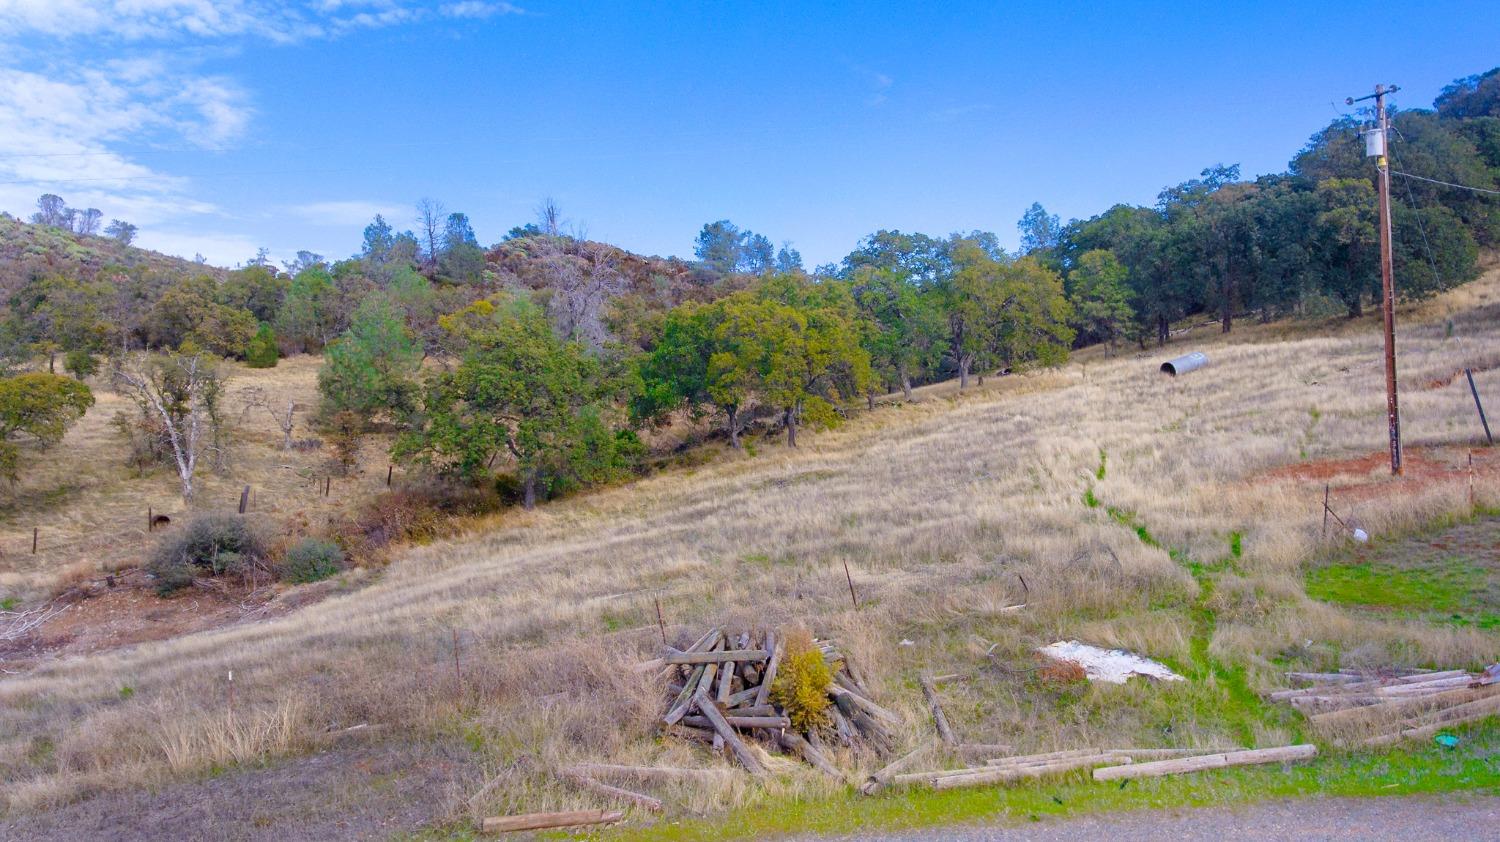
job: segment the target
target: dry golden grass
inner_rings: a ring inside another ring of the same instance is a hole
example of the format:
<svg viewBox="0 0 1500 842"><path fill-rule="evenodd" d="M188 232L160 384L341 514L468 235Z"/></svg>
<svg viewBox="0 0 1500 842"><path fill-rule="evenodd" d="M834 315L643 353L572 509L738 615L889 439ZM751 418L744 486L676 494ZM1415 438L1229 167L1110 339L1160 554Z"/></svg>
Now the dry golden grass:
<svg viewBox="0 0 1500 842"><path fill-rule="evenodd" d="M1203 657L1247 670L1251 688L1275 682L1272 660L1313 641L1335 654L1378 650L1406 661L1472 665L1495 656L1495 633L1357 618L1304 596L1301 566L1319 551L1321 482L1259 477L1278 465L1380 452L1386 440L1380 338L1369 319L1328 336L1298 327L1249 327L1226 338L1198 330L1169 350L1207 349L1209 368L1174 380L1155 372L1163 353L1088 356L1062 370L1003 378L958 397L948 383L807 440L798 451L763 442L758 455L665 474L477 524L470 534L408 551L369 586L284 617L46 665L0 684L0 764L11 806L45 806L93 787L134 785L220 762L316 745L326 730L377 721L396 731L462 733L480 752L494 780L470 802L476 812L592 805L591 797L559 784L548 770L579 759L697 765L711 762L699 747L654 738L660 691L620 667L653 650L655 596L679 639L712 624L802 624L839 640L870 676L883 702L906 718L905 742L931 739L925 706L911 679L920 670L975 672L975 679L944 686L950 717L964 739L1039 751L1109 743L1207 745L1288 739L1292 728L1274 713L1235 720L1223 711L1235 688L1202 666ZM1405 314L1400 336L1403 379L1431 379L1482 358L1500 343L1500 272ZM1181 685L1059 686L1032 678L1034 647L1064 637L1130 648L1195 674ZM1397 485L1375 471L1339 505L1372 533L1398 531L1469 509L1466 479ZM1478 434L1472 405L1461 383L1402 395L1407 443L1453 460ZM718 788L666 790L677 808L706 811L791 791L826 792L830 784L796 766L765 789L735 777ZM1214 573L1211 598L1185 562L1225 560L1232 533L1242 534L1243 555ZM224 737L225 672L234 669L238 715L254 733ZM1482 471L1475 491L1482 505L1500 505L1496 471ZM1140 541L1106 506L1146 527L1160 547ZM851 609L841 562L848 561L862 605ZM1500 370L1480 374L1481 389L1500 396ZM171 722L170 740L142 737ZM1218 617L1203 640L1202 608ZM233 499L210 482L205 498ZM1083 504L1088 487L1104 506Z"/></svg>
<svg viewBox="0 0 1500 842"><path fill-rule="evenodd" d="M20 484L0 491L0 594L29 595L73 580L140 563L155 540L147 531L147 508L177 520L187 513L175 472L165 466L143 477L124 464L124 445L110 421L117 412L136 413L129 399L113 391L105 379L91 380L97 403L56 448L40 453L25 453ZM352 507L384 487L387 460L384 439L372 436L361 450L362 470L333 480L332 493L324 498L318 480L328 474L329 451L281 451L282 433L265 408L245 408L251 390L259 390L276 410L283 413L289 400L303 407L294 414L296 438L318 437L308 425L317 401L316 377L321 357L301 356L283 360L273 369L250 369L229 362L222 365L228 377L225 410L230 422L233 446L227 467L218 473L209 468L207 457L201 461L192 511L234 511L244 485L252 487L251 510L277 519L303 513L311 524ZM33 527L39 530L37 554L30 554Z"/></svg>

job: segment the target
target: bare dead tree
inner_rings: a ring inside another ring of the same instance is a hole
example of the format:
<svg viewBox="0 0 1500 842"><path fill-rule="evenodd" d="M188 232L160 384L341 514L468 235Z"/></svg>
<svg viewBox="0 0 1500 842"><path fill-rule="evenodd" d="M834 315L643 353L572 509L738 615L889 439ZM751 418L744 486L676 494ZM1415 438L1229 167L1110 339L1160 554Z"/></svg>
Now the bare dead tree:
<svg viewBox="0 0 1500 842"><path fill-rule="evenodd" d="M562 213L559 204L550 196L543 199L537 206L536 210L538 221L543 232L550 237L556 237L560 236L563 225Z"/></svg>
<svg viewBox="0 0 1500 842"><path fill-rule="evenodd" d="M428 198L423 198L416 205L418 224L420 228L420 235L426 243L426 265L430 271L436 268L442 245L446 212L441 202Z"/></svg>
<svg viewBox="0 0 1500 842"><path fill-rule="evenodd" d="M283 434L282 451L289 451L293 448L294 413L302 407L292 400L287 401L285 411L272 404L268 395L259 387L251 387L245 391L245 412L255 408L264 409L271 417Z"/></svg>
<svg viewBox="0 0 1500 842"><path fill-rule="evenodd" d="M143 353L120 360L114 374L114 380L123 392L135 400L144 412L160 421L166 433L180 480L184 500L191 500L194 492L193 479L200 456L208 449L216 446L220 427L219 406L223 384L213 361L201 354L159 358Z"/></svg>

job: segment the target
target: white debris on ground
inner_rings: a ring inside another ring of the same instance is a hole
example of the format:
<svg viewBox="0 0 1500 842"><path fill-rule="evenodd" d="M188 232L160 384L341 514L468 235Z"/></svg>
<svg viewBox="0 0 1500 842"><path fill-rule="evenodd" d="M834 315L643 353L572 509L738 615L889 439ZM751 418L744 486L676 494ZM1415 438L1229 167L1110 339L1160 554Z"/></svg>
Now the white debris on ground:
<svg viewBox="0 0 1500 842"><path fill-rule="evenodd" d="M1118 649L1105 649L1073 640L1053 643L1037 650L1042 654L1055 659L1076 663L1082 667L1089 680L1123 684L1133 676L1140 675L1159 680L1180 681L1183 677L1162 664L1127 651Z"/></svg>

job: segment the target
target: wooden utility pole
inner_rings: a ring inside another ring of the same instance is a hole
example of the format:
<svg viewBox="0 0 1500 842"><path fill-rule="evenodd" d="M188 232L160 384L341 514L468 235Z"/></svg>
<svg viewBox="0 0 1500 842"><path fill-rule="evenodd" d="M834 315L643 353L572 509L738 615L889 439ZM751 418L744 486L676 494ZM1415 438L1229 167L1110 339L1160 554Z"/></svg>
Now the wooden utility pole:
<svg viewBox="0 0 1500 842"><path fill-rule="evenodd" d="M1384 344L1391 471L1394 476L1402 474L1400 430L1394 336L1394 288L1392 272L1392 229L1390 205L1390 176L1387 151L1389 137L1385 97L1399 90L1397 86L1376 85L1374 94L1364 97L1346 99L1348 104L1370 99L1375 99L1376 128L1366 135L1366 155L1376 158L1379 220L1380 261L1382 285L1382 312L1384 324Z"/></svg>

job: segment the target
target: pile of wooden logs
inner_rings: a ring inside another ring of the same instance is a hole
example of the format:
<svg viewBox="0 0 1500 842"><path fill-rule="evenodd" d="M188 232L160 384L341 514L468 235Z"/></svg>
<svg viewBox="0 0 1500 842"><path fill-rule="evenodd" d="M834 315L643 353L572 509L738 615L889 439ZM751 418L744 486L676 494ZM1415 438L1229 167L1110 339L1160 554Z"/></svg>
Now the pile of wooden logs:
<svg viewBox="0 0 1500 842"><path fill-rule="evenodd" d="M1367 746L1391 745L1404 739L1432 737L1446 727L1479 720L1500 712L1500 685L1487 678L1488 673L1472 674L1464 670L1412 671L1370 676L1349 670L1336 673L1287 673L1290 682L1304 686L1273 691L1268 697L1275 701L1286 701L1303 711L1322 734Z"/></svg>
<svg viewBox="0 0 1500 842"><path fill-rule="evenodd" d="M1157 776L1256 763L1286 762L1315 756L1316 748L1310 744L1246 751L1205 748L1133 748L1111 749L1087 748L1026 755L990 758L983 766L909 773L899 771L909 759L927 750L919 749L872 775L860 790L871 795L888 786L921 785L940 790L971 786L1005 784L1083 769L1092 769L1095 780Z"/></svg>
<svg viewBox="0 0 1500 842"><path fill-rule="evenodd" d="M785 648L774 631L727 634L716 627L683 650L668 649L661 657L640 665L643 670L662 669L670 692L662 722L679 735L710 743L716 752L727 749L735 760L756 776L768 774L765 766L745 742L746 737L799 757L832 778L843 779L824 752L825 735L815 730L800 733L793 729L785 711L777 706L770 695ZM869 747L882 754L893 743L889 728L900 724L899 717L875 703L858 670L830 640L814 640L834 674L829 690L831 727L825 737L852 748Z"/></svg>

